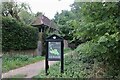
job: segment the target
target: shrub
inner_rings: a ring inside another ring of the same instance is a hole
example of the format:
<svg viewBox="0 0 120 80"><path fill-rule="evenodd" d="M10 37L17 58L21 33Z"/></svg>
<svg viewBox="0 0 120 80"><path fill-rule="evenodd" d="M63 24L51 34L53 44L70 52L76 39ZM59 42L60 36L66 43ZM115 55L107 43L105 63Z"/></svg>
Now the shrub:
<svg viewBox="0 0 120 80"><path fill-rule="evenodd" d="M9 50L20 50L31 49L35 49L37 47L38 35L38 29L27 25L22 24L22 23L17 21L14 19L7 17L2 17L2 48L4 51Z"/></svg>
<svg viewBox="0 0 120 80"><path fill-rule="evenodd" d="M89 78L94 77L94 69L95 71L94 67L95 63L94 57L92 60L91 57L81 55L81 54L74 51L73 53L66 56L65 55L64 64L64 72L62 75L60 72L60 62L56 64L55 64L48 69L48 73L49 73L46 77L45 72L46 71L40 71L42 72L38 75L34 77L37 78Z"/></svg>
<svg viewBox="0 0 120 80"><path fill-rule="evenodd" d="M92 57L96 59L98 62L102 62L102 63L104 67L104 69L108 70L104 73L106 73L105 77L106 76L114 77L119 76L120 72L120 63L119 65L120 57L120 53L119 55L120 49L119 50L120 46L120 42L115 40L117 40L117 35L118 35L120 34L115 34L113 35L101 36L97 42L90 41L80 45L77 47L76 52L81 53L79 54L87 56L89 57L90 55L92 60Z"/></svg>

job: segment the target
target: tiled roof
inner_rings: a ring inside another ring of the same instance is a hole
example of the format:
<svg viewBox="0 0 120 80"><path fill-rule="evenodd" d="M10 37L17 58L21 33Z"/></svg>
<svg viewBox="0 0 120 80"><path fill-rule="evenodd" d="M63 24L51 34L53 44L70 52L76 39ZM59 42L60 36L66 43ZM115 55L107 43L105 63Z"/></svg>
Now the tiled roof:
<svg viewBox="0 0 120 80"><path fill-rule="evenodd" d="M45 25L48 27L55 29L57 29L57 25L52 21L45 16L44 15L40 15L32 22L32 26Z"/></svg>

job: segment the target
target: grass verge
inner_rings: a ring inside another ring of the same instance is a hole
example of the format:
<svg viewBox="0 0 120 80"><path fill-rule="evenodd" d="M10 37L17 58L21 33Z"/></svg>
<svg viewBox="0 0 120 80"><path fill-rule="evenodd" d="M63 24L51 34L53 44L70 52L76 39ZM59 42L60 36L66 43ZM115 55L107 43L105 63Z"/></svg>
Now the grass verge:
<svg viewBox="0 0 120 80"><path fill-rule="evenodd" d="M11 77L13 78L24 78L28 75L19 74L17 75Z"/></svg>
<svg viewBox="0 0 120 80"><path fill-rule="evenodd" d="M14 69L21 67L22 67L29 64L34 63L36 62L44 59L44 57L40 56L34 56L34 57L30 55L14 54L15 55L5 54L4 54L2 58L2 71L3 73L8 71Z"/></svg>

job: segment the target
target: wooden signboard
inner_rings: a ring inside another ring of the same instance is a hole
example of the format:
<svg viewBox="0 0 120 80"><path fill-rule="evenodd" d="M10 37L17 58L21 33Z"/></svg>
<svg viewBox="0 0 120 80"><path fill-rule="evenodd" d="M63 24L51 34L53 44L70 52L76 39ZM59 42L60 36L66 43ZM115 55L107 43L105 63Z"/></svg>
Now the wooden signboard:
<svg viewBox="0 0 120 80"><path fill-rule="evenodd" d="M64 52L63 51L64 47L63 38L60 37L54 34L55 35L52 35L47 38L46 39L47 48L45 49L47 50L46 59L45 64L46 62L46 68L45 66L46 70L46 75L47 73L47 71L49 67L48 62L49 61L61 61L61 73L63 73L64 67L63 63L64 61Z"/></svg>

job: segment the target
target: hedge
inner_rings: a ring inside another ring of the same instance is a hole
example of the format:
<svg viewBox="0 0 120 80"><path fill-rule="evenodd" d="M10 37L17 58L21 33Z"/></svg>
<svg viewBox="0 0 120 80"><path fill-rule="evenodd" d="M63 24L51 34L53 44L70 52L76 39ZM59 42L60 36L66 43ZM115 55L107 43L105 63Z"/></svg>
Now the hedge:
<svg viewBox="0 0 120 80"><path fill-rule="evenodd" d="M20 50L33 49L37 48L38 34L38 29L34 27L26 25L20 22L19 22L16 20L12 18L6 17L2 17L2 49L3 51L14 50Z"/></svg>

